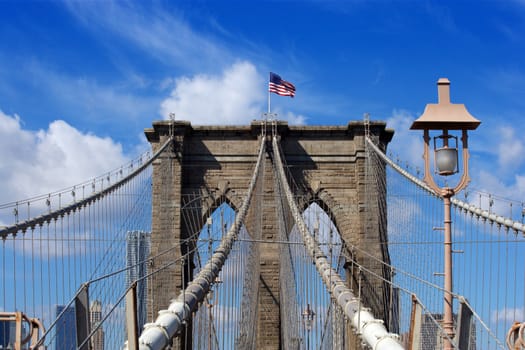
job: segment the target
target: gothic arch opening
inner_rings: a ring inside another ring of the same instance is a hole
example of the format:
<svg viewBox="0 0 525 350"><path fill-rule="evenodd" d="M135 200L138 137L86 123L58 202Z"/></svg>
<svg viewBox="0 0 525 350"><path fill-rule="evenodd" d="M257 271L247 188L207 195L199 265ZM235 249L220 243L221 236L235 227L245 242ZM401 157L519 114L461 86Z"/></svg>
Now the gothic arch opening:
<svg viewBox="0 0 525 350"><path fill-rule="evenodd" d="M242 348L245 343L252 339L247 339L246 334L254 334L246 328L254 324L254 321L246 318L255 317L255 312L249 308L257 304L254 301L256 294L254 286L255 276L257 272L258 255L254 243L249 241L249 236L245 226L243 225L226 261L217 278L213 283L207 296L194 314L192 324L192 348L199 349L219 349ZM202 227L197 232L193 243L192 276L195 277L206 264L219 247L223 236L227 234L235 220L236 212L228 201L223 201L213 211L204 209L205 214Z"/></svg>
<svg viewBox="0 0 525 350"><path fill-rule="evenodd" d="M332 302L331 298L312 260L303 243L303 239L296 225L290 230L288 238L290 243L284 249L285 263L283 263L281 280L283 285L282 290L282 298L286 299L285 304L296 304L294 308L282 311L284 322L289 327L296 327L295 333L296 343L291 341L287 344L290 348L323 349L337 348L337 344L340 344L345 335L345 321L341 312ZM310 235L315 238L327 259L342 278L345 278L344 267L346 262L343 243L338 230L334 222L318 202L310 202L303 211L302 215ZM290 292L289 285L285 280L293 280L293 288Z"/></svg>

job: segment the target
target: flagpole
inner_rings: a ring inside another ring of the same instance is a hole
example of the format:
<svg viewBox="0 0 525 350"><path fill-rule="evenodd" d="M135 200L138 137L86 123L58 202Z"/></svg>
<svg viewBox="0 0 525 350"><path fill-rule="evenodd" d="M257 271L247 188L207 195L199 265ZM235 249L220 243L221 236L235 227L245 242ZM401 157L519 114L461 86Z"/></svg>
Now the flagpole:
<svg viewBox="0 0 525 350"><path fill-rule="evenodd" d="M271 111L271 93L269 87L268 88L268 116L270 115Z"/></svg>

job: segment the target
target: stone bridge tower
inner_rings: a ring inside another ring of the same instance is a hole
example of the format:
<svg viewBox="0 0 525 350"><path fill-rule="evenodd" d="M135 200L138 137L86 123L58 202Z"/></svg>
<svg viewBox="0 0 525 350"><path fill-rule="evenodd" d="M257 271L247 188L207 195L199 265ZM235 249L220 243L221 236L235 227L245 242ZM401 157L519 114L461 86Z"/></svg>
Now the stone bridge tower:
<svg viewBox="0 0 525 350"><path fill-rule="evenodd" d="M250 126L194 126L184 121L157 121L145 133L155 152L171 134L176 138L174 146L153 163L153 200L151 255L155 256L169 247L176 246L189 235L181 217L181 209L184 196L198 193L209 195L209 202L203 204L201 228L205 223L205 212L211 212L226 199L234 209L238 208L249 183L257 156L263 122L254 120ZM281 121L277 125L285 160L297 184L304 189L309 200L316 201L332 218L343 240L348 244L356 246L385 261L389 260L386 244L386 218L381 218L379 208L385 206L385 195L380 188L367 182L365 174L365 126L363 122L351 122L344 126L291 126ZM266 305L258 308L257 349L281 349L279 278L279 256L274 244L260 243L259 305ZM158 310L166 308L188 280L191 268L188 264L175 264L150 281L148 296L148 319L155 319ZM266 157L261 239L270 241L278 239L271 159ZM389 305L387 287L379 281L369 280L367 286L363 287L364 303L371 307L376 317L386 319L388 312L383 305ZM386 124L382 122L371 122L369 128L372 136L384 151L394 132L385 128ZM388 274L377 262L366 265L388 279ZM153 269L173 259L173 255L160 257L153 262ZM175 256L183 256L190 247L182 243ZM365 258L354 252L347 252L366 264ZM356 279L349 272L347 280ZM247 226L249 232L251 223L248 218Z"/></svg>

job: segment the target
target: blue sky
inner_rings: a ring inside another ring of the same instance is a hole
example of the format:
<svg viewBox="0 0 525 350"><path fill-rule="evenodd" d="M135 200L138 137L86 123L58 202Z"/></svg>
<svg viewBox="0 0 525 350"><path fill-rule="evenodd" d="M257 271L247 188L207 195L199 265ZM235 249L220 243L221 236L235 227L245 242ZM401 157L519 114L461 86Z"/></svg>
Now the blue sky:
<svg viewBox="0 0 525 350"><path fill-rule="evenodd" d="M154 121L175 113L177 119L189 120L195 124L247 124L267 110L267 73L272 70L296 85L297 93L294 99L272 95L272 110L291 123L343 125L369 112L373 120L385 120L397 133L390 147L403 158L420 164L421 142L419 132L407 131L412 121L421 114L426 104L437 101L436 80L441 77L450 78L452 102L465 103L471 113L483 122L471 136L473 187L520 200L525 194L524 142L520 132L525 89L525 1L351 1L151 1L146 2L104 1L0 1L0 167L2 203L66 187L115 168L148 147L141 133Z"/></svg>

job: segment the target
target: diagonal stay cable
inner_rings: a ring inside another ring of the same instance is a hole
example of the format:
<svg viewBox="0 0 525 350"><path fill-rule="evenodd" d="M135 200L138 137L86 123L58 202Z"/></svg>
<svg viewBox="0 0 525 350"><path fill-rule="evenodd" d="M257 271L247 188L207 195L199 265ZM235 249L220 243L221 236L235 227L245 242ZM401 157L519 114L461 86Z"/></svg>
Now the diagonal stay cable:
<svg viewBox="0 0 525 350"><path fill-rule="evenodd" d="M388 333L381 320L376 319L367 309L361 307L361 302L346 285L344 281L337 272L331 266L315 238L310 235L292 194L287 182L283 164L280 153L280 148L276 136L274 136L272 142L274 153L277 175L280 179L287 200L297 226L306 246L306 249L313 260L319 274L337 302L362 338L371 348L379 350L386 349L404 349L397 340L398 335Z"/></svg>
<svg viewBox="0 0 525 350"><path fill-rule="evenodd" d="M193 280L188 284L187 288L181 291L176 299L172 301L167 310L161 310L155 322L146 324L142 333L139 338L139 350L157 350L164 349L170 342L173 337L183 328L184 322L190 318L193 311L197 309L200 302L202 302L207 294L211 285L218 275L228 257L234 243L243 224L248 211L259 173L265 150L265 139L261 137L261 144L257 161L252 178L249 185L248 191L241 207L234 221L227 234L223 237L219 246L203 268ZM127 344L125 344L124 349L128 349Z"/></svg>
<svg viewBox="0 0 525 350"><path fill-rule="evenodd" d="M145 259L133 265L113 271L85 282L81 286L70 300L65 304L64 309L56 318L47 329L34 346L35 349L42 345L48 335L55 331L54 328L57 323L67 311L67 308L71 306L79 296L81 292L93 284L101 280L108 279L113 277L139 265L155 259L161 256L171 252L176 249L180 248L180 244L192 239L195 237L189 237L173 247L167 249L154 256ZM131 288L133 284L147 279L161 271L166 269L186 258L186 256L182 256L174 260L168 262L157 269L148 273L141 277L134 280L120 296L118 300L122 300ZM92 329L91 332L86 339L90 339L107 317L107 316L97 324L99 324L96 329ZM117 301L112 309L108 311L108 315L115 310L115 307L119 305ZM186 254L191 254L200 248L197 246L192 250L191 250Z"/></svg>

